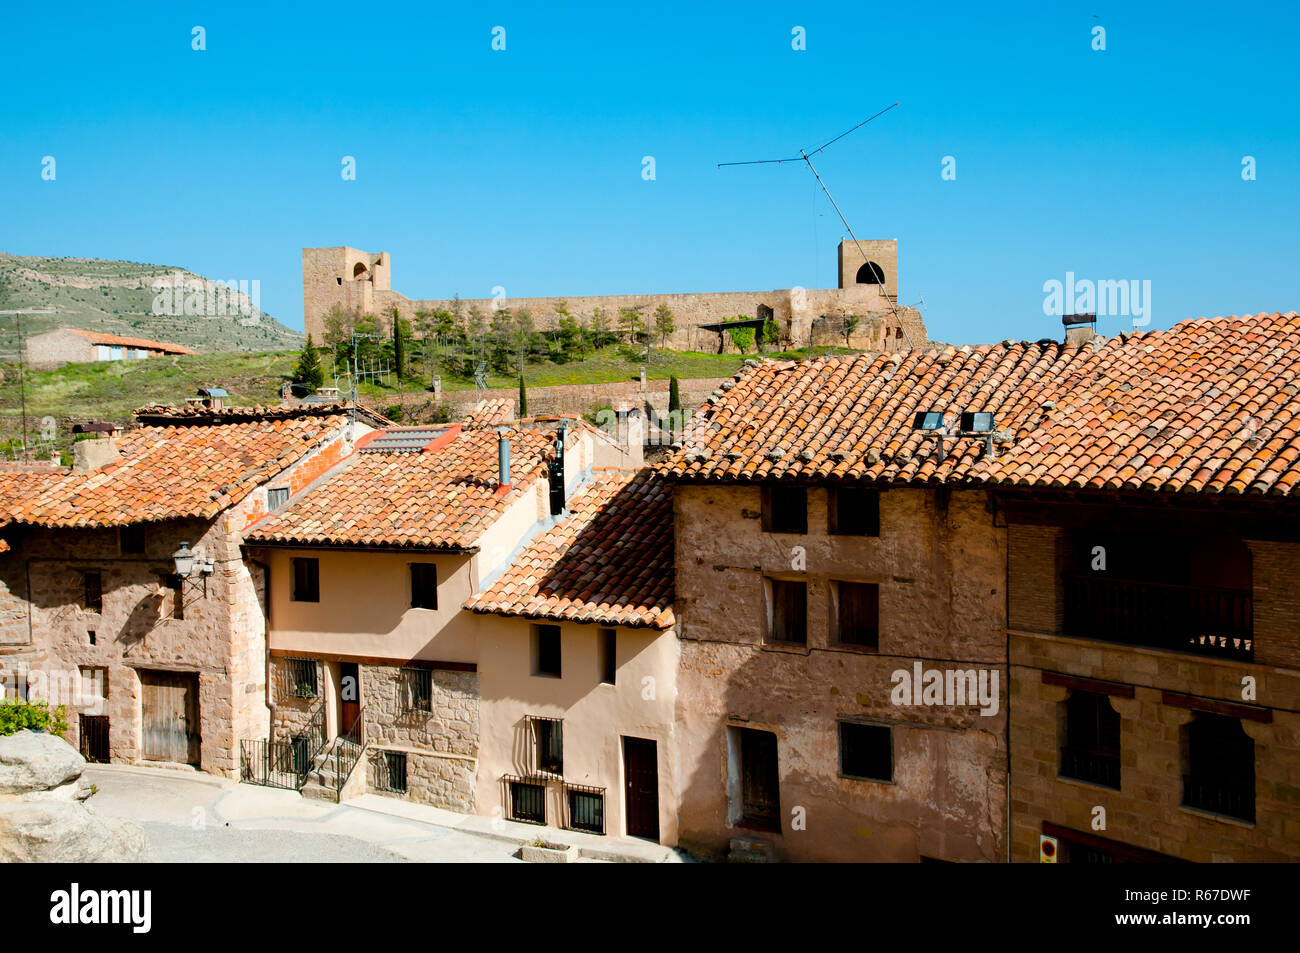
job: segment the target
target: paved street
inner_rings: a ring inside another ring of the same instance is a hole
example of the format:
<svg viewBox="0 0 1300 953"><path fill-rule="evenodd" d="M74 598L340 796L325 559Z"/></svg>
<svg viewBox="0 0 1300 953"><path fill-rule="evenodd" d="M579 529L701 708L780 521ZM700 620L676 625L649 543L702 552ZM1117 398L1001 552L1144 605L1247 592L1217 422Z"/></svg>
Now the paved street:
<svg viewBox="0 0 1300 953"><path fill-rule="evenodd" d="M540 835L582 847L605 859L654 862L679 859L673 852L654 844L543 828L488 818L461 815L378 795L362 795L340 805L303 798L295 792L241 784L193 771L114 765L89 765L84 775L98 790L87 803L98 814L131 819L143 826L155 859L164 862L442 862L519 863L519 845Z"/></svg>

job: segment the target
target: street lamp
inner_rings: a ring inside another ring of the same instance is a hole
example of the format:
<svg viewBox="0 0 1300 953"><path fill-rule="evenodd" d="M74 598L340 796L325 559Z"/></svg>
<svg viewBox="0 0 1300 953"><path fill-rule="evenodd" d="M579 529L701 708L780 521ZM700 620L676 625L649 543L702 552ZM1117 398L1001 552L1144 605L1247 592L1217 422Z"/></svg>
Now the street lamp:
<svg viewBox="0 0 1300 953"><path fill-rule="evenodd" d="M181 542L179 550L172 555L174 562L176 574L181 577L187 578L192 574L194 566L195 558L194 554L189 548L188 542Z"/></svg>

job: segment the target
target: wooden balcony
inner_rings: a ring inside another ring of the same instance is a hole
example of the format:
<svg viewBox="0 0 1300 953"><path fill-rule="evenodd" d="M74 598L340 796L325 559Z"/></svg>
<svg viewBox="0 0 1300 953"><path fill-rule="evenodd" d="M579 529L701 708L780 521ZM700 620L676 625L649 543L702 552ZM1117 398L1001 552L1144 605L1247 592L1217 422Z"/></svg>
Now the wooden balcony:
<svg viewBox="0 0 1300 953"><path fill-rule="evenodd" d="M1236 661L1253 660L1252 599L1248 590L1187 586L1116 579L1100 573L1068 573L1064 575L1065 603L1065 633L1071 637L1165 650Z"/></svg>

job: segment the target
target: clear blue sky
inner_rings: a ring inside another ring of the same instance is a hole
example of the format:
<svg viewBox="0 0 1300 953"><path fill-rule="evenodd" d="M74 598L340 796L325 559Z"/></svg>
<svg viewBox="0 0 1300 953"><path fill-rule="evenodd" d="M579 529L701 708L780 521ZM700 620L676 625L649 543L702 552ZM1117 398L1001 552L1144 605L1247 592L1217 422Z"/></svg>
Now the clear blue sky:
<svg viewBox="0 0 1300 953"><path fill-rule="evenodd" d="M20 254L117 258L182 266L212 277L261 280L263 308L292 327L302 327L300 248L344 244L393 254L393 288L412 297L487 297L498 284L511 296L833 287L841 224L806 169L796 165L717 170L718 161L785 155L821 143L895 100L901 105L814 160L859 236L899 238L903 303L925 296L932 336L957 343L1060 335L1059 320L1043 315L1043 282L1072 271L1080 278L1151 280L1153 328L1195 316L1300 308L1300 108L1294 69L1300 19L1295 3L1119 3L677 4L657 1L645 5L317 3L284 11L273 4L13 4L6 10L0 131L0 250ZM207 51L191 51L192 26L206 27ZM342 156L356 156L357 181L341 180ZM1242 181L1242 156L1256 157L1257 180ZM956 157L957 180L940 179L943 156ZM40 179L44 155L56 157L57 180ZM491 50L491 29L506 27L506 51ZM642 156L655 156L657 179L642 180ZM805 27L807 50L791 50L793 27ZM1106 51L1091 50L1095 25L1106 28Z"/></svg>

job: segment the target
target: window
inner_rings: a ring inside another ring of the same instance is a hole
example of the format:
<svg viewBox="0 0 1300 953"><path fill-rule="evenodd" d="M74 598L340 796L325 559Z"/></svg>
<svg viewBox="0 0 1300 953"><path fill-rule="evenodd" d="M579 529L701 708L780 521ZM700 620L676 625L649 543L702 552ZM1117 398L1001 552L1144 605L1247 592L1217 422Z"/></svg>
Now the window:
<svg viewBox="0 0 1300 953"><path fill-rule="evenodd" d="M107 669L102 667L80 666L79 670L80 682L80 696L77 703L79 707L96 708L107 698Z"/></svg>
<svg viewBox="0 0 1300 953"><path fill-rule="evenodd" d="M282 509L287 503L290 495L289 488L268 488L267 508L269 513L275 513Z"/></svg>
<svg viewBox="0 0 1300 953"><path fill-rule="evenodd" d="M83 605L86 610L98 613L103 611L102 594L102 577L100 572L87 572L83 574L84 594Z"/></svg>
<svg viewBox="0 0 1300 953"><path fill-rule="evenodd" d="M315 698L318 694L318 672L316 660L303 658L285 658L284 663L284 683L283 687L286 694L300 698Z"/></svg>
<svg viewBox="0 0 1300 953"><path fill-rule="evenodd" d="M568 809L568 819L566 829L582 831L604 835L604 788L574 785L565 785L566 805Z"/></svg>
<svg viewBox="0 0 1300 953"><path fill-rule="evenodd" d="M1205 712L1198 712L1191 723L1184 727L1186 771L1183 788L1183 805L1189 807L1251 822L1255 821L1255 788L1254 741L1245 732L1239 719Z"/></svg>
<svg viewBox="0 0 1300 953"><path fill-rule="evenodd" d="M143 554L145 550L145 528L143 524L133 524L119 528L119 549L121 554Z"/></svg>
<svg viewBox="0 0 1300 953"><path fill-rule="evenodd" d="M432 669L406 667L401 670L401 706L403 712L432 712Z"/></svg>
<svg viewBox="0 0 1300 953"><path fill-rule="evenodd" d="M93 630L87 630L88 645L96 645L96 632Z"/></svg>
<svg viewBox="0 0 1300 953"><path fill-rule="evenodd" d="M829 490L828 528L831 534L875 537L879 537L879 492L874 490L846 487Z"/></svg>
<svg viewBox="0 0 1300 953"><path fill-rule="evenodd" d="M533 630L533 674L539 676L552 677L561 678L561 650L560 627L555 625L534 625Z"/></svg>
<svg viewBox="0 0 1300 953"><path fill-rule="evenodd" d="M1105 786L1116 790L1120 790L1120 715L1112 708L1108 695L1080 690L1073 690L1065 703L1065 743L1061 750L1060 776Z"/></svg>
<svg viewBox="0 0 1300 953"><path fill-rule="evenodd" d="M305 602L319 602L319 561L315 558L308 558L296 557L291 560L292 566L292 601Z"/></svg>
<svg viewBox="0 0 1300 953"><path fill-rule="evenodd" d="M842 581L835 581L832 586L836 599L837 641L843 644L860 646L874 649L878 648L879 625L879 584Z"/></svg>
<svg viewBox="0 0 1300 953"><path fill-rule="evenodd" d="M183 578L175 573L166 577L165 583L168 590L168 605L165 610L170 618L174 620L184 620L184 605Z"/></svg>
<svg viewBox="0 0 1300 953"><path fill-rule="evenodd" d="M884 275L883 268L878 264L871 261L866 261L859 269L856 275L856 283L861 284L884 284Z"/></svg>
<svg viewBox="0 0 1300 953"><path fill-rule="evenodd" d="M807 534L807 488L796 486L770 485L763 487L762 498L762 525L765 532L776 533Z"/></svg>
<svg viewBox="0 0 1300 953"><path fill-rule="evenodd" d="M807 644L807 586L805 582L770 578L767 582L770 602L770 641L776 642Z"/></svg>
<svg viewBox="0 0 1300 953"><path fill-rule="evenodd" d="M609 628L602 628L597 631L598 645L598 651L602 683L616 684L617 658L617 639L616 630Z"/></svg>
<svg viewBox="0 0 1300 953"><path fill-rule="evenodd" d="M558 719L529 716L528 720L533 739L535 755L534 762L536 771L550 775L563 776L563 721Z"/></svg>
<svg viewBox="0 0 1300 953"><path fill-rule="evenodd" d="M411 607L416 608L437 609L437 568L435 564L423 563L414 563L410 565L411 577Z"/></svg>
<svg viewBox="0 0 1300 953"><path fill-rule="evenodd" d="M509 793L510 820L542 824L546 823L545 800L545 784L540 781L521 779L508 779Z"/></svg>
<svg viewBox="0 0 1300 953"><path fill-rule="evenodd" d="M893 753L892 748L892 729L887 726L839 722L840 775L847 778L892 782Z"/></svg>
<svg viewBox="0 0 1300 953"><path fill-rule="evenodd" d="M380 790L395 793L407 793L407 756L405 752L384 751L377 764L379 777L377 786Z"/></svg>

